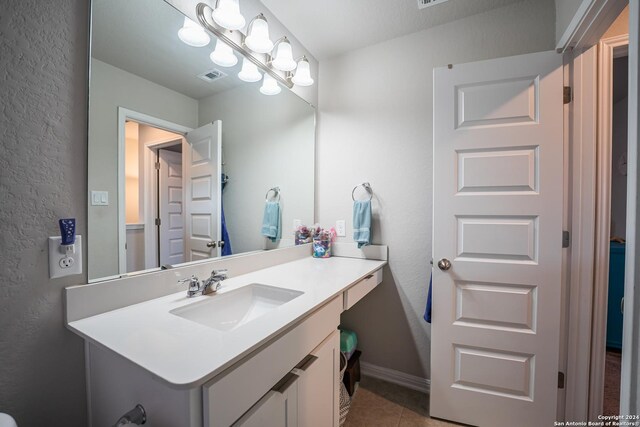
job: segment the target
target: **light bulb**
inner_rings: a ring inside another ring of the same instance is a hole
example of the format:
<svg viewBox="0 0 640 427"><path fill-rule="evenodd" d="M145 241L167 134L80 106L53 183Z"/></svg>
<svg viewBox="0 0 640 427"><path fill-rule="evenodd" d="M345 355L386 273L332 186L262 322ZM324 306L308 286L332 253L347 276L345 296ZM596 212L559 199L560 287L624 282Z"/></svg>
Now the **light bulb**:
<svg viewBox="0 0 640 427"><path fill-rule="evenodd" d="M280 93L281 89L276 80L269 74L265 73L263 79L263 83L260 89L260 92L265 95L276 95Z"/></svg>
<svg viewBox="0 0 640 427"><path fill-rule="evenodd" d="M222 41L218 39L216 43L215 50L211 53L210 58L214 63L223 67L231 67L237 64L238 60L234 53L232 48Z"/></svg>
<svg viewBox="0 0 640 427"><path fill-rule="evenodd" d="M216 9L212 13L213 20L219 25L230 30L238 30L244 27L246 22L244 16L240 13L239 0L218 0Z"/></svg>
<svg viewBox="0 0 640 427"><path fill-rule="evenodd" d="M281 71L291 71L295 69L297 65L293 58L292 49L291 45L286 37L285 37L277 44L275 57L272 61L272 65L277 69Z"/></svg>
<svg viewBox="0 0 640 427"><path fill-rule="evenodd" d="M273 43L269 37L269 28L265 16L261 14L254 18L252 22L249 25L247 37L245 39L245 43L248 48L257 53L268 53L272 51L273 47Z"/></svg>
<svg viewBox="0 0 640 427"><path fill-rule="evenodd" d="M202 47L208 45L210 42L210 37L203 28L193 21L187 17L185 17L183 26L178 32L178 36L182 42L190 46L197 47Z"/></svg>
<svg viewBox="0 0 640 427"><path fill-rule="evenodd" d="M244 57L241 71L238 74L238 78L246 82L256 82L262 79L262 75L258 70L257 66L250 61Z"/></svg>
<svg viewBox="0 0 640 427"><path fill-rule="evenodd" d="M311 86L314 82L311 76L310 71L310 65L306 57L302 56L304 57L298 62L297 67L295 74L292 78L292 82L296 85L301 86Z"/></svg>

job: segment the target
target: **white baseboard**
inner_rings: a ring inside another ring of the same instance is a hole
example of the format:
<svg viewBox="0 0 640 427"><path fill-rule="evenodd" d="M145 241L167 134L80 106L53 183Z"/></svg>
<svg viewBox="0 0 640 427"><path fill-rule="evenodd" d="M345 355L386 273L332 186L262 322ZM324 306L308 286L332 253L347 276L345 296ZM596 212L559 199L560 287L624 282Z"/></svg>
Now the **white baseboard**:
<svg viewBox="0 0 640 427"><path fill-rule="evenodd" d="M369 376L402 386L407 388L425 393L429 393L430 389L430 380L420 377L395 370L378 366L365 362L360 361L361 375Z"/></svg>

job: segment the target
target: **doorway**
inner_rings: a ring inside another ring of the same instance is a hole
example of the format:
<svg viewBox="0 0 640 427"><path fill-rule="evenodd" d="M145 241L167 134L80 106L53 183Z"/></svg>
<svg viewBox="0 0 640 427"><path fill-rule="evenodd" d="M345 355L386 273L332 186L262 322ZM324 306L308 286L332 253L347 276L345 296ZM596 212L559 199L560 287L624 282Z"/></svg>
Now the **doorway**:
<svg viewBox="0 0 640 427"><path fill-rule="evenodd" d="M628 56L626 51L620 51L618 57L613 58L612 82L613 86L611 107L611 166L610 189L611 198L610 209L610 231L606 331L606 348L603 399L603 415L618 415L620 411L620 377L622 342L622 336L625 266L626 238L627 171L628 80Z"/></svg>
<svg viewBox="0 0 640 427"><path fill-rule="evenodd" d="M183 172L183 146L185 142L183 135L128 118L125 127L125 174L126 252L126 271L131 272L184 262L184 198L183 191L184 183Z"/></svg>

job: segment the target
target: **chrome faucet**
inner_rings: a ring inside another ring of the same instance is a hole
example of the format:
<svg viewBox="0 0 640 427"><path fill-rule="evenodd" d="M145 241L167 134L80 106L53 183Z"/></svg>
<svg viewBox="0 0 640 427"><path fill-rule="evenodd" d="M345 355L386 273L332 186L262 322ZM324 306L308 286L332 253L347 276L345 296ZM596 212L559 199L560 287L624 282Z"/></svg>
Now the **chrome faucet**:
<svg viewBox="0 0 640 427"><path fill-rule="evenodd" d="M189 287L187 291L187 298L204 295L218 291L220 289L222 281L228 278L227 270L212 270L210 277L201 282L194 274L189 278L184 279L177 281L181 284L189 282Z"/></svg>

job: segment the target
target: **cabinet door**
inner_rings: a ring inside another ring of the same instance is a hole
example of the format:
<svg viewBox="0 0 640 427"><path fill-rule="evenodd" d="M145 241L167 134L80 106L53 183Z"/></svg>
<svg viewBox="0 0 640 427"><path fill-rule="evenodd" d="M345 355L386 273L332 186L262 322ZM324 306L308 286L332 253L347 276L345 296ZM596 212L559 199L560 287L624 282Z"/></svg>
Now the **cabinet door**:
<svg viewBox="0 0 640 427"><path fill-rule="evenodd" d="M262 398L237 421L233 425L233 427L297 427L297 376L293 374L289 374Z"/></svg>
<svg viewBox="0 0 640 427"><path fill-rule="evenodd" d="M298 426L303 427L330 427L339 425L339 344L339 331L336 330L330 335L299 364L294 371L299 377L298 382Z"/></svg>

